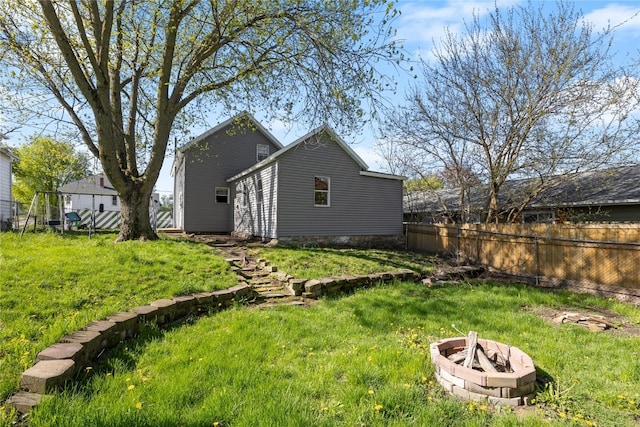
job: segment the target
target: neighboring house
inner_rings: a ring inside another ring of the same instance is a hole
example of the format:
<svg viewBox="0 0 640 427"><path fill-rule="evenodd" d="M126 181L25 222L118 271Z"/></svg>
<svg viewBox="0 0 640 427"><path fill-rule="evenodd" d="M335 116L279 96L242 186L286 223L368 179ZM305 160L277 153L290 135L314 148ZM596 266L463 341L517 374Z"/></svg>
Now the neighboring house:
<svg viewBox="0 0 640 427"><path fill-rule="evenodd" d="M2 230L9 229L13 215L12 180L12 163L17 162L18 161L18 157L14 155L10 149L4 146L0 146L0 229Z"/></svg>
<svg viewBox="0 0 640 427"><path fill-rule="evenodd" d="M597 171L578 173L571 177L551 177L548 181L550 185L529 203L519 219L522 223L539 222L553 223L578 222L640 222L640 164ZM415 192L404 197L405 221L430 223L437 222L451 222L460 216L460 189L446 189L433 192ZM483 187L472 188L467 196L469 213L473 223L481 219L486 191ZM522 179L505 182L499 198L502 205L508 204L510 195L515 198L530 186L531 180Z"/></svg>
<svg viewBox="0 0 640 427"><path fill-rule="evenodd" d="M64 195L64 206L65 212L85 210L94 210L99 212L112 211L120 211L120 202L117 191L111 185L107 178L104 174L96 174L77 181L70 182L58 188L58 191Z"/></svg>
<svg viewBox="0 0 640 427"><path fill-rule="evenodd" d="M361 244L374 238L398 238L402 233L402 177L368 171L368 167L347 144L328 127L322 127L261 159L256 156L257 145L272 141L274 148L281 147L279 143L247 114L243 118L254 124L251 132L234 131L235 118L226 122L179 150L174 168L176 190L175 217L184 219L175 225L187 232L229 232L269 239L296 241L322 240L334 243L352 243ZM242 167L233 170L230 159L237 161L238 156L246 159ZM195 150L195 159L190 161L189 150ZM197 191L197 196L190 195L191 191Z"/></svg>
<svg viewBox="0 0 640 427"><path fill-rule="evenodd" d="M58 192L64 197L64 213L76 212L80 215L82 225L89 225L93 216L95 216L95 227L113 229L118 227L120 217L121 203L117 191L112 187L105 174L96 174L80 180L70 182L58 188ZM159 193L153 193L150 202L150 215L154 223L160 228L166 228L171 226L171 220L170 215L162 215L158 212L160 205Z"/></svg>

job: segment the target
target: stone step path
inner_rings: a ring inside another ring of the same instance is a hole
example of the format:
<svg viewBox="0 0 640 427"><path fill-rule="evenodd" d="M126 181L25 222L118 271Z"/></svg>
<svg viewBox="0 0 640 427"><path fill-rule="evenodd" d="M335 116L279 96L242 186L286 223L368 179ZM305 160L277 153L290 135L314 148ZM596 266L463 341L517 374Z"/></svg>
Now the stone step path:
<svg viewBox="0 0 640 427"><path fill-rule="evenodd" d="M105 352L122 342L137 336L141 323L154 323L161 327L197 315L205 315L231 306L235 303L252 303L258 309L287 305L304 307L313 303L318 297L333 295L396 280L407 281L418 281L421 276L408 269L365 275L352 275L326 278L318 280L298 279L279 271L266 260L247 256L246 250L227 241L219 246L209 241L205 243L224 251L227 260L238 277L238 284L230 288L154 301L147 305L134 308L130 311L116 313L103 320L89 323L81 330L71 333L38 354L36 364L24 372L20 381L20 390L5 402L6 406L15 409L21 414L27 413L53 390L62 387Z"/></svg>
<svg viewBox="0 0 640 427"><path fill-rule="evenodd" d="M270 264L269 260L247 256L242 257L229 257L224 259L230 264L231 268L236 274L240 284L246 283L253 290L256 302L261 305L271 307L278 305L294 305L305 306L310 304L309 297L303 297L301 288L297 293L288 283L289 276L279 272L277 267ZM225 249L230 246L224 246Z"/></svg>

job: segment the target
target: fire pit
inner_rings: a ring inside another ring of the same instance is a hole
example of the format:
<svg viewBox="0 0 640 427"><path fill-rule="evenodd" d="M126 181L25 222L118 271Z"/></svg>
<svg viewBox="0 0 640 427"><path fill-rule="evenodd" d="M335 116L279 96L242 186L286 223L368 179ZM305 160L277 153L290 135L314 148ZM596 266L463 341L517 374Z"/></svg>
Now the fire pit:
<svg viewBox="0 0 640 427"><path fill-rule="evenodd" d="M430 349L432 362L434 363L436 379L447 391L456 396L466 400L481 401L488 400L489 404L515 406L528 405L533 397L535 390L536 372L532 359L518 348L486 339L478 339L476 332L471 332L468 337L460 337L441 340L431 344Z"/></svg>

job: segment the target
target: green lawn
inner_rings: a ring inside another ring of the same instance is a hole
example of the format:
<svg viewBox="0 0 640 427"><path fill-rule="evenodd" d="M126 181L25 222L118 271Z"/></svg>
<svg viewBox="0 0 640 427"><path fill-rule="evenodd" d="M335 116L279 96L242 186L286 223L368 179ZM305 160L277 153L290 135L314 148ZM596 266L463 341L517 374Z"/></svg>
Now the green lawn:
<svg viewBox="0 0 640 427"><path fill-rule="evenodd" d="M0 233L0 402L17 389L20 374L34 363L36 354L68 333L79 329L91 321L162 298L208 290L226 288L236 283L223 258L212 256L212 249L204 245L166 240L148 243L138 242L114 243L116 235L111 233L94 235L89 240L86 233L58 235L53 233L25 234L22 238L12 233Z"/></svg>
<svg viewBox="0 0 640 427"><path fill-rule="evenodd" d="M320 301L308 308L281 307L264 310L240 306L163 330L147 327L139 339L124 343L89 369L71 386L35 409L28 425L237 426L433 425L464 426L566 425L585 426L636 426L640 419L640 337L634 332L640 324L640 309L615 301L565 292L551 293L521 285L505 285L489 282L475 282L455 285L428 287L412 283L397 283ZM482 337L518 346L532 357L540 375L550 379L551 385L539 391L537 405L526 409L492 408L480 403L461 402L445 394L434 379L427 346L438 339L466 334L473 329ZM356 274L360 268L384 271L391 265L427 268L422 257L412 254L360 251L268 248L259 252L285 271L298 277L340 274L347 264ZM94 255L94 244L67 237L31 236L28 244L0 235L3 253L2 276L2 334L17 328L21 321L5 322L4 297L16 299L14 311L26 304L18 286L6 289L7 281L40 282L53 274L30 280L28 269L9 277L4 267L7 260L24 258L17 245L39 245L42 253L57 253L51 242L66 251L77 246ZM140 260L165 259L168 266L195 265L191 257L209 259L208 265L219 263L207 246L171 241L118 244L110 243L114 236L103 236L107 254L125 251ZM551 324L549 314L566 310L581 311L606 310L626 327L598 333L576 326ZM77 282L64 282L50 295L70 304ZM115 306L98 311L99 303L76 308L77 316L92 321ZM155 299L162 293L179 293L193 289L167 287L156 294L149 291L140 298ZM8 359L3 338L3 370L21 352L14 349ZM33 353L45 335L35 335L24 348ZM222 266L221 282L200 284L205 288L221 287L228 275ZM59 320L53 315L31 322L43 326ZM150 288L163 286L150 275ZM9 385L17 384L18 372L9 377ZM190 277L208 276L198 269ZM128 297L121 304L137 304ZM23 360L26 365L33 362L31 355Z"/></svg>

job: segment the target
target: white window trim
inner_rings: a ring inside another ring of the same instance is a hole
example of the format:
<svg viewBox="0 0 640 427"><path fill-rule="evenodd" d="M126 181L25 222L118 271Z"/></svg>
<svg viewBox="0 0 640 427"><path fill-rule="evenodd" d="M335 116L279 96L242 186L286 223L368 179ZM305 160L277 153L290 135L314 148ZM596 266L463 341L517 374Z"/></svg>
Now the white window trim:
<svg viewBox="0 0 640 427"><path fill-rule="evenodd" d="M314 176L314 207L323 207L323 208L332 206L331 205L331 178L327 176ZM315 201L316 192L324 192L324 190L316 190L315 187L315 179L317 178L326 179L328 188L326 191L327 195L327 203L326 205L322 204L316 204Z"/></svg>
<svg viewBox="0 0 640 427"><path fill-rule="evenodd" d="M257 188L256 193L257 202L260 203L264 202L263 201L263 186L262 179L260 178L258 178L256 185Z"/></svg>
<svg viewBox="0 0 640 427"><path fill-rule="evenodd" d="M229 204L230 202L230 192L229 187L215 187L214 194L214 202L218 204ZM219 202L218 199L218 191L221 190L225 190L226 192L226 197L227 201L225 202Z"/></svg>
<svg viewBox="0 0 640 427"><path fill-rule="evenodd" d="M269 145L265 144L257 144L256 149L256 161L259 162L269 157L270 153L270 149ZM261 148L266 149L266 156L265 153L261 153L264 155L264 158L260 159L261 149L260 151Z"/></svg>

